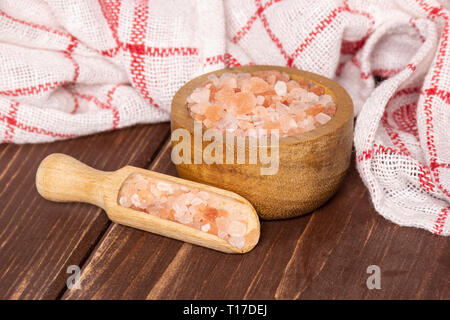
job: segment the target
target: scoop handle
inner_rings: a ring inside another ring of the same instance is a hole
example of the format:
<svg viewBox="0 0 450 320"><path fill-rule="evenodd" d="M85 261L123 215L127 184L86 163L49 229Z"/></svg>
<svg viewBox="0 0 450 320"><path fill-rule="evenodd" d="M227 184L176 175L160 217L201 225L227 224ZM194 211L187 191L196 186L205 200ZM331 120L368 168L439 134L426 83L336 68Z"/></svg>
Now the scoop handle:
<svg viewBox="0 0 450 320"><path fill-rule="evenodd" d="M36 186L40 195L46 199L58 202L87 202L98 206L104 208L104 201L102 184L108 172L97 170L67 155L58 153L54 153L46 157L40 164L36 174Z"/></svg>

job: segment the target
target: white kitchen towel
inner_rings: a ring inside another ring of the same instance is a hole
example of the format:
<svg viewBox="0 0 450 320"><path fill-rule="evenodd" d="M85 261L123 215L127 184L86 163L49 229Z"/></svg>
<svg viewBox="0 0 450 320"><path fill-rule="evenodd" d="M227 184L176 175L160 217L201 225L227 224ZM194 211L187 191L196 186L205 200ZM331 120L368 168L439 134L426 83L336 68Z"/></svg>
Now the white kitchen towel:
<svg viewBox="0 0 450 320"><path fill-rule="evenodd" d="M448 131L450 124L450 51L448 40L450 14L448 1L422 0L325 0L319 1L297 0L152 0L148 1L90 0L1 0L0 5L0 143L46 142L120 128L138 123L151 123L169 120L171 98L176 90L190 79L200 74L227 66L254 64L285 65L318 73L337 80L348 90L354 100L356 117L355 142L357 167L378 212L398 224L423 228L440 235L450 235L450 148Z"/></svg>

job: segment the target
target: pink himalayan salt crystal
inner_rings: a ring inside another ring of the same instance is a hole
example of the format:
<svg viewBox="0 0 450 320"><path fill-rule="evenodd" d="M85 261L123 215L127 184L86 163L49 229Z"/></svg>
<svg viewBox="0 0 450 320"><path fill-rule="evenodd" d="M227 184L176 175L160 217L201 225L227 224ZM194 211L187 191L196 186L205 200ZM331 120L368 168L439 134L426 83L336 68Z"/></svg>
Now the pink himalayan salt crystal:
<svg viewBox="0 0 450 320"><path fill-rule="evenodd" d="M325 92L324 88L320 86L315 86L311 88L311 92L312 92L318 96L322 96Z"/></svg>
<svg viewBox="0 0 450 320"><path fill-rule="evenodd" d="M131 202L130 204L128 197L122 196L119 199L119 204L122 206L126 207L130 207L131 206Z"/></svg>
<svg viewBox="0 0 450 320"><path fill-rule="evenodd" d="M311 115L314 116L324 111L325 111L325 107L323 105L317 104L309 108L305 111L307 115Z"/></svg>
<svg viewBox="0 0 450 320"><path fill-rule="evenodd" d="M245 244L245 238L243 237L236 237L231 236L228 240L230 244L238 248L243 248Z"/></svg>
<svg viewBox="0 0 450 320"><path fill-rule="evenodd" d="M205 223L207 224L202 225L200 229L202 230L200 231L207 232L211 229L211 227L209 223Z"/></svg>
<svg viewBox="0 0 450 320"><path fill-rule="evenodd" d="M335 105L331 103L332 104L327 104L326 108L325 113L331 117L333 117L335 115L336 111L336 107Z"/></svg>
<svg viewBox="0 0 450 320"><path fill-rule="evenodd" d="M297 123L293 117L294 116L292 116L285 114L280 117L280 125L283 130L287 131L289 130L297 127Z"/></svg>
<svg viewBox="0 0 450 320"><path fill-rule="evenodd" d="M231 132L237 136L245 136L252 135L256 129L279 129L280 133L272 132L283 137L298 134L312 130L328 122L336 114L336 107L331 96L325 93L325 88L312 82L301 79L291 79L288 74L274 70L265 70L256 72L252 75L247 73L224 73L219 78L214 75L208 76L208 81L195 89L187 99L190 114L197 121L201 121L206 128L214 128L225 132Z"/></svg>
<svg viewBox="0 0 450 320"><path fill-rule="evenodd" d="M305 120L303 120L301 127L302 127L307 131L313 130L315 127L315 122L313 117L312 116L308 116Z"/></svg>
<svg viewBox="0 0 450 320"><path fill-rule="evenodd" d="M255 75L262 78L266 81L273 85L277 80L288 81L290 77L289 76L289 75L284 72L282 72L275 70L265 70L261 71L255 72Z"/></svg>
<svg viewBox="0 0 450 320"><path fill-rule="evenodd" d="M334 105L333 101L330 95L324 94L319 97L319 103L326 106L327 105L329 104Z"/></svg>
<svg viewBox="0 0 450 320"><path fill-rule="evenodd" d="M280 96L285 96L287 93L287 86L285 82L281 81L277 81L275 84L274 89L277 95Z"/></svg>
<svg viewBox="0 0 450 320"><path fill-rule="evenodd" d="M210 90L206 88L196 88L190 96L190 99L192 102L199 103L205 102L206 104L209 100L210 92Z"/></svg>
<svg viewBox="0 0 450 320"><path fill-rule="evenodd" d="M211 105L206 108L205 115L206 119L207 119L213 123L218 121L222 118L223 114L223 107Z"/></svg>
<svg viewBox="0 0 450 320"><path fill-rule="evenodd" d="M233 89L237 87L237 79L234 77L223 75L220 80L220 86L232 88Z"/></svg>
<svg viewBox="0 0 450 320"><path fill-rule="evenodd" d="M230 236L237 237L242 237L245 235L246 229L246 224L243 223L239 221L230 221L228 225L227 231Z"/></svg>
<svg viewBox="0 0 450 320"><path fill-rule="evenodd" d="M250 81L251 91L252 92L256 95L262 93L271 89L270 85L265 81L262 79L258 77L251 77L249 81Z"/></svg>
<svg viewBox="0 0 450 320"><path fill-rule="evenodd" d="M258 95L256 98L256 104L261 106L262 105L263 105L265 100L264 96Z"/></svg>
<svg viewBox="0 0 450 320"><path fill-rule="evenodd" d="M234 113L237 114L246 114L252 112L256 105L256 100L255 96L251 93L243 92L238 92L231 98L230 103L233 108Z"/></svg>
<svg viewBox="0 0 450 320"><path fill-rule="evenodd" d="M208 109L209 104L207 103L196 103L191 106L191 111L199 115L204 115L206 112L207 107Z"/></svg>
<svg viewBox="0 0 450 320"><path fill-rule="evenodd" d="M124 182L119 192L118 199L118 205L140 211L195 228L204 232L218 236L237 248L242 249L246 243L254 243L255 239L251 234L247 234L247 220L246 216L237 211L235 207L213 194L206 191L188 187L175 183L164 181L145 175L138 173L133 173Z"/></svg>
<svg viewBox="0 0 450 320"><path fill-rule="evenodd" d="M296 81L294 80L290 80L286 82L287 90L287 91L291 92L293 90L291 89L300 88L300 84Z"/></svg>
<svg viewBox="0 0 450 320"><path fill-rule="evenodd" d="M234 94L234 90L232 88L228 87L224 86L226 87L222 87L217 91L216 92L214 96L215 101L218 105L222 105L223 106L227 105L230 99Z"/></svg>
<svg viewBox="0 0 450 320"><path fill-rule="evenodd" d="M323 125L324 124L328 122L328 121L332 119L331 118L330 116L324 113L320 113L316 115L315 118L319 123Z"/></svg>

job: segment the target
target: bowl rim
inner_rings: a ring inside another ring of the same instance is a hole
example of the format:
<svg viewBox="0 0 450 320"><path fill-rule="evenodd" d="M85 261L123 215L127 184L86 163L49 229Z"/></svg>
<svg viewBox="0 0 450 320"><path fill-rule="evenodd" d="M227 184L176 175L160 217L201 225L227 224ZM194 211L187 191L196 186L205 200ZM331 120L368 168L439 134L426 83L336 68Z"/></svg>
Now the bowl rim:
<svg viewBox="0 0 450 320"><path fill-rule="evenodd" d="M342 86L333 80L315 73L303 70L287 67L271 65L247 65L238 67L224 68L203 74L192 79L183 85L173 96L171 108L171 122L176 121L183 124L183 128L188 129L193 135L194 124L194 120L188 112L186 99L191 92L207 80L208 76L214 74L218 76L224 73L252 73L264 70L276 70L287 73L291 76L311 81L324 87L327 93L331 95L336 105L336 113L330 121L316 129L299 134L279 138L279 145L294 144L315 140L337 131L346 124L349 120L353 120L353 103L351 97ZM249 140L248 135L244 139ZM205 127L201 128L204 132Z"/></svg>

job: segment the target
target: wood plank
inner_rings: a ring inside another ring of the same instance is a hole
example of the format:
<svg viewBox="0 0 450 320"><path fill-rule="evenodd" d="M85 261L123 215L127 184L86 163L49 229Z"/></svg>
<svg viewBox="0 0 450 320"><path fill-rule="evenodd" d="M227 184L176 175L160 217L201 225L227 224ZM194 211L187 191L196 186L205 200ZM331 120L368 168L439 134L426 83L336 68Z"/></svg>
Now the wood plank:
<svg viewBox="0 0 450 320"><path fill-rule="evenodd" d="M0 238L0 299L56 299L64 292L68 275L66 271L69 265L82 265L110 223L103 211L88 204L73 204L53 203L40 197L34 185L35 174L40 161L50 153L59 152L69 154L91 166L107 170L115 170L129 163L138 166L147 166L152 160L152 155L156 154L168 136L169 130L169 124L142 126L71 140L47 144L25 145L0 145Z"/></svg>
<svg viewBox="0 0 450 320"><path fill-rule="evenodd" d="M365 188L356 170L352 167L341 189L328 203L311 215L283 221L264 221L261 226L262 234L260 242L254 250L244 255L229 255L158 236L123 226L112 224L82 270L80 290L66 290L63 299L275 299L360 298L370 299L391 298L450 298L449 286L450 244L448 238L436 236L426 231L410 228L401 228L384 219L374 211ZM170 161L170 148L166 146L150 168L154 170L174 175L176 171ZM381 269L381 290L369 290L366 285L367 269L371 265L378 265Z"/></svg>

